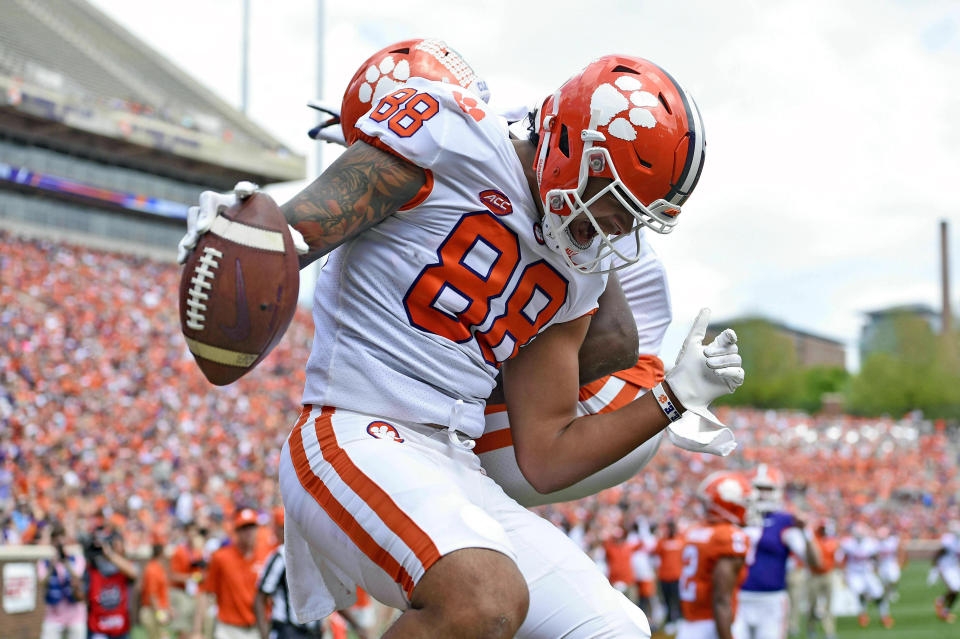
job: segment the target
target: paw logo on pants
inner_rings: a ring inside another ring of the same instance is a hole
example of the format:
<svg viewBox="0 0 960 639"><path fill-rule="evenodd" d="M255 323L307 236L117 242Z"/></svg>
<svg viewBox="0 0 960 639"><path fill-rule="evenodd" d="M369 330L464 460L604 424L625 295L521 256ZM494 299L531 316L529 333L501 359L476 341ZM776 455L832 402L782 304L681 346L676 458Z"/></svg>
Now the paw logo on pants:
<svg viewBox="0 0 960 639"><path fill-rule="evenodd" d="M403 443L404 439L400 437L399 433L393 425L382 421L374 421L369 424L367 428L368 434L375 438L385 440L391 440L399 443Z"/></svg>

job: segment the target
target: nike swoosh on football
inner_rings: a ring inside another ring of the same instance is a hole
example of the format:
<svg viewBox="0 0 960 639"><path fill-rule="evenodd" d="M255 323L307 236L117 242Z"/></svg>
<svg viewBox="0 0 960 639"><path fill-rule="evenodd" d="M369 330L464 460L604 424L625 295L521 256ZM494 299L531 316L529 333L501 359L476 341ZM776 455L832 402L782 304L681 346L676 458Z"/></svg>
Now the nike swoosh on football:
<svg viewBox="0 0 960 639"><path fill-rule="evenodd" d="M241 341L245 340L249 337L251 330L251 324L243 275L240 260L236 259L236 320L234 326L228 326L221 324L220 328L227 337L233 341Z"/></svg>

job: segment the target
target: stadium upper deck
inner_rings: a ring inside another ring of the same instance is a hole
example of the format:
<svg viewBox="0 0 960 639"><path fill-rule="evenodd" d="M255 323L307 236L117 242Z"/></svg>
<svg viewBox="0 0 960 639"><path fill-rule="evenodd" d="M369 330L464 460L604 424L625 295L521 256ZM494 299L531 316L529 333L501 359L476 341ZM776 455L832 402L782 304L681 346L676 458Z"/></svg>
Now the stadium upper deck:
<svg viewBox="0 0 960 639"><path fill-rule="evenodd" d="M185 212L203 188L228 189L239 179L252 179L262 185L304 178L305 160L84 0L11 0L5 3L0 28L0 220L46 225L149 245L175 246Z"/></svg>

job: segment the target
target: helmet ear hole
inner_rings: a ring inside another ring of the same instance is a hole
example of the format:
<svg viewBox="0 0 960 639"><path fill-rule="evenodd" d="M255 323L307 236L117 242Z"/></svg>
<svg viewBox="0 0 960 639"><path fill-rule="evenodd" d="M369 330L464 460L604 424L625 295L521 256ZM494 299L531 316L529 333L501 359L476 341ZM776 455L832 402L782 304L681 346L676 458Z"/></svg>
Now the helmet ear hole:
<svg viewBox="0 0 960 639"><path fill-rule="evenodd" d="M561 128L558 144L558 149L565 157L569 158L570 154L568 132L567 126L564 123Z"/></svg>

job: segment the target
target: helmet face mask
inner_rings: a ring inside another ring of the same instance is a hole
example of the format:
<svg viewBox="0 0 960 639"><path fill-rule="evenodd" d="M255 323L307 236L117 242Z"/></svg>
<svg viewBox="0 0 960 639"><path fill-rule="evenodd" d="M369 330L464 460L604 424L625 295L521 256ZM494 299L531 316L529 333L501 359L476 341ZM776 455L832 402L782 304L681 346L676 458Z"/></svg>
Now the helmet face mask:
<svg viewBox="0 0 960 639"><path fill-rule="evenodd" d="M751 483L754 493L753 499L755 507L759 512L764 513L775 512L784 509L784 482L782 473L777 469L766 464L760 464L751 474Z"/></svg>
<svg viewBox="0 0 960 639"><path fill-rule="evenodd" d="M638 247L642 226L664 235L674 230L682 204L695 187L703 164L704 142L701 117L692 98L663 70L646 60L625 56L607 56L594 61L545 101L534 122L539 138L534 166L544 212L544 234L550 246L562 255L571 267L584 272L608 271L627 266L638 259L613 244L632 234ZM613 239L603 233L589 207L606 194L613 195L633 221L630 230ZM578 216L585 214L599 237L598 246L583 250L564 233ZM584 201L583 197L589 177L609 178L607 189ZM622 263L619 267L600 269L607 258L616 256Z"/></svg>
<svg viewBox="0 0 960 639"><path fill-rule="evenodd" d="M618 173L607 148L595 147L583 152L577 187L569 189L554 189L546 193L544 220L544 234L551 246L565 257L570 266L584 272L609 272L635 262L640 251L641 231L644 226L660 234L670 233L677 224L678 207L660 198L647 206L628 190ZM627 213L634 224L621 235L611 236L604 233L590 207L608 195L612 196ZM583 215L593 226L597 239L588 247L579 246L568 228ZM608 172L611 177L606 185L588 199L583 199L589 178ZM623 266L600 269L601 264L614 255L622 262ZM564 214L554 212L564 210Z"/></svg>

